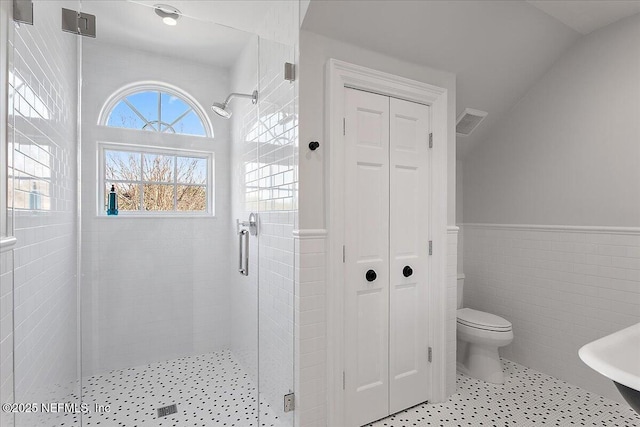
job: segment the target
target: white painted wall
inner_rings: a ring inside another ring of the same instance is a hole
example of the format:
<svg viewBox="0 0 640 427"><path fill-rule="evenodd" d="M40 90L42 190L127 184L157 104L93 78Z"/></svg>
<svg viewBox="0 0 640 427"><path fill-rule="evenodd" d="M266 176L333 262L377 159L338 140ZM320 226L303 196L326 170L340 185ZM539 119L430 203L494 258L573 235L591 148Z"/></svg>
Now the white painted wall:
<svg viewBox="0 0 640 427"><path fill-rule="evenodd" d="M9 206L15 207L14 229L18 242L13 253L3 253L0 262L0 292L2 296L2 378L10 380L12 368L16 402L78 402L78 391L77 292L76 269L77 243L76 199L77 181L76 152L77 36L61 32L59 26L60 7L76 8L77 1L35 1L34 8L37 26L22 25L14 29L14 86L18 86L18 79L25 84L11 96L15 114L9 116L9 176ZM57 414L15 414L15 426L54 425ZM29 203L34 184L38 192L39 207ZM2 386L3 398L10 396L8 384L5 379ZM12 349L8 342L13 327L13 365L9 364ZM2 425L14 425L10 417L3 413ZM13 323L10 317L13 308Z"/></svg>
<svg viewBox="0 0 640 427"><path fill-rule="evenodd" d="M508 358L605 396L621 400L612 384L580 361L576 351L587 342L640 321L640 143L640 49L640 16L636 15L585 36L564 55L512 110L507 118L463 161L465 305L504 316L514 324L514 342L502 352ZM606 226L628 227L613 231ZM516 226L512 224L531 224L535 226Z"/></svg>
<svg viewBox="0 0 640 427"><path fill-rule="evenodd" d="M311 231L311 235L300 238L299 288L300 304L299 317L301 321L300 338L301 372L304 377L300 382L299 389L303 391L307 402L303 413L298 413L310 425L326 425L326 360L327 346L332 345L326 342L326 316L324 259L325 243L322 236L314 235L312 230L326 229L325 215L327 199L325 185L329 147L325 130L325 67L328 60L333 58L439 86L447 89L449 130L448 151L448 187L449 201L448 224L455 226L455 76L450 73L406 62L369 50L303 30L300 37L300 143L302 148L299 161L299 228L302 232ZM447 251L449 264L447 272L447 301L455 301L456 241L455 233L450 233ZM455 346L455 304L447 304L447 337L448 347ZM447 394L455 391L455 347L446 350L451 363L447 367ZM306 147L309 141L320 141L320 148L312 152ZM313 263L305 263L309 259L313 259Z"/></svg>
<svg viewBox="0 0 640 427"><path fill-rule="evenodd" d="M546 224L616 226L640 226L640 107L640 53L637 42L640 37L640 16L636 15L586 36L567 52L518 103L500 125L496 127L489 137L464 159L464 221L470 223Z"/></svg>
<svg viewBox="0 0 640 427"><path fill-rule="evenodd" d="M230 251L230 171L229 122L216 116L207 108L212 102L224 100L230 91L228 70L102 43L98 40L86 39L83 46L82 141L82 255L83 375L87 375L185 356L229 348L230 338L230 282L232 255ZM96 211L97 171L97 141L122 141L161 146L166 143L185 149L213 152L215 157L215 217L193 217L135 218L98 216ZM160 81L176 86L192 96L203 106L213 125L214 139L174 135L159 135L155 133L97 126L98 114L108 97L124 85L144 80Z"/></svg>
<svg viewBox="0 0 640 427"><path fill-rule="evenodd" d="M464 200L463 196L464 184L463 186L464 175L463 162L458 158L456 162L456 224L459 228L457 243L458 246L457 251L458 255L457 260L457 273L464 273L464 258L463 254L464 242L464 229L462 226L464 221L463 216L463 206Z"/></svg>

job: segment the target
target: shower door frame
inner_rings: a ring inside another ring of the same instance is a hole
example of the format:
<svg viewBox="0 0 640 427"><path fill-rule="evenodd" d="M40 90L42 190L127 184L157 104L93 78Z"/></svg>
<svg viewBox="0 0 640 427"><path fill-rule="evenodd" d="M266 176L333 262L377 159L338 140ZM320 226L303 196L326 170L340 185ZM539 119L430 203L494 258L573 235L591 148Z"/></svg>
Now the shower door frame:
<svg viewBox="0 0 640 427"><path fill-rule="evenodd" d="M345 195L344 188L345 166L344 125L346 88L352 88L427 105L432 109L433 150L432 155L432 196L431 213L432 239L435 249L432 256L432 270L429 282L429 340L433 348L433 361L430 365L430 402L437 402L446 400L447 337L446 318L447 205L447 158L448 124L447 119L448 89L330 58L326 66L325 94L327 101L325 106L326 130L331 145L325 185L328 189L327 220L328 224L327 301L327 413L328 425L344 425L346 412L344 382L345 356L344 333L344 274L343 249L346 224L344 220Z"/></svg>

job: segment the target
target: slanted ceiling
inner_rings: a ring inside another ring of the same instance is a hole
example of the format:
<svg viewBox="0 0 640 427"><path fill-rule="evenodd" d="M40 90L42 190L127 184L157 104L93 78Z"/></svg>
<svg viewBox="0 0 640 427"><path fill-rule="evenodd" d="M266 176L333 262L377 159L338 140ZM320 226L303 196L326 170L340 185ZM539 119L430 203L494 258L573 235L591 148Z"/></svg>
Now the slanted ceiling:
<svg viewBox="0 0 640 427"><path fill-rule="evenodd" d="M360 0L338 1L322 1L312 0L302 27L306 30L373 50L405 61L457 73L457 116L467 107L488 111L488 116L470 136L458 139L459 153L463 154L485 137L487 133L544 73L581 34L543 11L525 2L515 1L369 1Z"/></svg>
<svg viewBox="0 0 640 427"><path fill-rule="evenodd" d="M581 1L571 0L561 0L557 1L541 0L527 0L528 3L536 7L582 34L587 34L598 29L624 18L640 12L640 1L636 0Z"/></svg>

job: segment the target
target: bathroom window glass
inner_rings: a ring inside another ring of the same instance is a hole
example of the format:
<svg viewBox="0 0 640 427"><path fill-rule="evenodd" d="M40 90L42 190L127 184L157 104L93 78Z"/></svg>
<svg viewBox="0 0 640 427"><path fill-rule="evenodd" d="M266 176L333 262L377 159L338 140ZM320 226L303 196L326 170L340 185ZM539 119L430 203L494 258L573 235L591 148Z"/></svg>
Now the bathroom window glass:
<svg viewBox="0 0 640 427"><path fill-rule="evenodd" d="M102 183L100 212L105 215L109 194L113 185L117 197L119 214L127 215L182 214L213 214L213 155L209 153L173 151L154 149L139 150L134 147L103 145L100 150Z"/></svg>
<svg viewBox="0 0 640 427"><path fill-rule="evenodd" d="M195 102L175 90L159 88L150 89L146 84L141 87L134 87L115 95L107 104L107 113L102 124L111 127L143 130L152 132L209 137L213 137L212 133L206 123L205 115Z"/></svg>

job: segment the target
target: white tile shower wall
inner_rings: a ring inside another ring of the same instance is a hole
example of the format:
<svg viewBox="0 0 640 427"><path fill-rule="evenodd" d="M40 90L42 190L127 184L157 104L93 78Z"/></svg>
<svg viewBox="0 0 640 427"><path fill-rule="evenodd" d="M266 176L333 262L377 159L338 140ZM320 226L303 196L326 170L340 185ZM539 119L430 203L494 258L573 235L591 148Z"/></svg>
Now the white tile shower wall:
<svg viewBox="0 0 640 427"><path fill-rule="evenodd" d="M475 225L465 224L465 282L464 305L496 314L511 320L514 330L514 342L503 349L502 356L614 400L621 399L611 382L582 363L576 354L581 346L593 340L640 321L640 230L631 229L618 231L612 229L510 226Z"/></svg>
<svg viewBox="0 0 640 427"><path fill-rule="evenodd" d="M0 403L11 403L14 401L13 394L13 251L8 251L0 253L0 342ZM0 426L5 427L13 427L13 413L2 411L0 414Z"/></svg>
<svg viewBox="0 0 640 427"><path fill-rule="evenodd" d="M9 149L14 152L10 172L14 177L14 188L9 188L15 210L15 232L18 242L13 254L14 308L14 373L16 402L76 402L70 393L77 392L77 291L76 274L77 238L76 207L77 169L76 165L77 85L77 37L59 30L60 7L74 8L78 2L52 1L36 1L33 8L38 18L36 25L15 27L14 37L12 111ZM48 425L49 414L16 414L16 426ZM4 265L2 277L7 278L10 267ZM3 281L3 297L9 295ZM9 336L5 329L1 336Z"/></svg>
<svg viewBox="0 0 640 427"><path fill-rule="evenodd" d="M83 122L82 171L84 185L82 189L82 255L83 375L91 375L138 365L229 348L230 296L229 276L231 272L229 163L230 153L229 123L206 110L212 122L214 139L167 134L166 139L157 138L154 133L97 126L100 109L110 96L125 85L142 81L159 81L178 87L204 106L217 99L224 99L230 90L227 70L213 66L106 43L97 39L83 41L83 69L82 118ZM215 165L215 218L179 217L149 218L106 217L96 215L96 160L99 141L121 142L130 141L144 145L171 144L172 148L213 152Z"/></svg>
<svg viewBox="0 0 640 427"><path fill-rule="evenodd" d="M326 285L325 281L326 269L326 232L322 230L308 231L301 231L295 242L296 247L295 251L296 257L295 313L296 357L295 362L299 375L295 376L296 408L295 427L323 427L327 425L326 382Z"/></svg>
<svg viewBox="0 0 640 427"><path fill-rule="evenodd" d="M446 279L447 283L446 290L446 306L445 310L446 322L446 367L445 382L446 396L452 395L456 390L456 337L457 327L456 318L457 303L458 239L459 230L457 226L453 227L448 227L447 240L447 268Z"/></svg>
<svg viewBox="0 0 640 427"><path fill-rule="evenodd" d="M229 252L220 242L227 240L227 230L216 230L216 218L181 218L102 218L94 220L94 230L84 230L83 249L83 375L93 375L97 373L228 348L229 334L228 282L219 261L229 258Z"/></svg>

